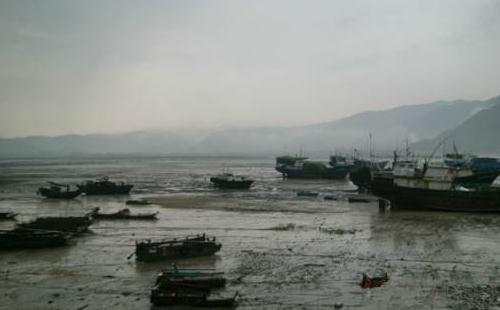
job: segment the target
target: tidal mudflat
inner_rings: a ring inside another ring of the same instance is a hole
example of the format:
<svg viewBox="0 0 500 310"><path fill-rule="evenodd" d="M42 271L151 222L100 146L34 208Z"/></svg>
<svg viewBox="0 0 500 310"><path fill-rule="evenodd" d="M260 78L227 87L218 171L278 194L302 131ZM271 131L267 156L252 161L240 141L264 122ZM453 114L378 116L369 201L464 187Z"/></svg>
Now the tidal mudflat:
<svg viewBox="0 0 500 310"><path fill-rule="evenodd" d="M159 211L159 220L154 222L126 221L96 221L91 227L91 232L75 239L70 246L56 249L4 251L0 253L0 309L150 309L149 291L159 270L170 266L174 261L155 263L137 263L134 257L127 259L134 250L134 240L175 237L203 232L216 237L224 246L214 257L174 260L179 267L215 269L225 272L229 282L223 294L240 291L239 309L332 309L336 306L345 309L491 309L500 306L499 276L500 268L500 245L497 238L500 232L500 216L493 214L478 214L400 211L379 212L376 202L364 203L347 203L353 187L348 181L304 181L284 180L273 170L273 158L117 158L0 161L0 210L19 211L18 221L25 221L40 215L66 215L83 214L97 206L108 213L126 207L135 212ZM104 175L136 184L130 196L96 197L80 197L72 201L48 201L36 196L36 189L47 180L74 183ZM218 191L209 186L208 177L230 167L234 172L248 175L257 181L249 191ZM389 281L377 289L363 289L359 286L363 272L374 274L388 273ZM132 198L146 198L155 204L148 206L125 206L125 201ZM314 190L321 194L317 197L297 197L296 193L303 190ZM16 222L0 222L2 229L12 227ZM334 195L339 200L324 200L323 195Z"/></svg>

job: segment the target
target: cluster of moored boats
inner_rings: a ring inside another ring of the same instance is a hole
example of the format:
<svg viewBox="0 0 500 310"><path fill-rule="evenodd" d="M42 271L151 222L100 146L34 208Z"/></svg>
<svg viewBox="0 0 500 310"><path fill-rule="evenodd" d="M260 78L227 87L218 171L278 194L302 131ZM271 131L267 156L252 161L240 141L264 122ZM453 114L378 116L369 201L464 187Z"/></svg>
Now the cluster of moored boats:
<svg viewBox="0 0 500 310"><path fill-rule="evenodd" d="M449 211L474 212L500 212L500 189L494 182L500 174L500 160L495 158L475 157L467 158L458 154L449 154L441 161L437 161L409 159L399 160L395 155L391 169L375 169L371 167L362 167L351 176L351 180L360 187L372 192L376 196L390 202L391 206L399 208L430 209Z"/></svg>
<svg viewBox="0 0 500 310"><path fill-rule="evenodd" d="M13 229L0 231L0 250L15 249L45 248L65 246L71 244L70 239L84 235L95 220L156 220L159 212L149 213L132 213L128 207L112 213L101 212L100 208L95 208L82 216L51 216L39 217L27 222L18 223ZM155 305L186 305L208 307L226 307L235 305L237 297L237 292L228 297L218 297L213 295L214 291L220 292L226 284L226 280L221 272L211 272L200 270L179 270L175 265L173 270L162 270L158 276L154 286L151 291L151 302ZM135 255L137 261L142 262L162 261L172 259L179 260L184 258L213 255L221 249L222 245L213 237L209 237L203 234L164 240L136 240L135 245L135 250L127 259ZM117 184L112 182L107 178L103 178L95 182L88 181L75 191L70 191L69 186L51 182L51 188L40 188L39 192L46 197L63 199L74 198L78 194L84 193L88 195L107 195L128 193L133 186L125 183ZM126 205L150 205L148 200L127 200ZM0 219L7 220L14 220L17 214L10 212L0 213Z"/></svg>

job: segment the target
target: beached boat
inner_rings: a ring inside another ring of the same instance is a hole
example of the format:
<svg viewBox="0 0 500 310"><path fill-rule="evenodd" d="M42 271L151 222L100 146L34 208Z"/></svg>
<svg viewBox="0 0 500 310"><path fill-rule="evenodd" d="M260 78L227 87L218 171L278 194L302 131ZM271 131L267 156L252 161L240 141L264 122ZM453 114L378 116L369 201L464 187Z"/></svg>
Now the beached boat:
<svg viewBox="0 0 500 310"><path fill-rule="evenodd" d="M0 220L15 220L15 218L18 214L19 213L7 212L0 212Z"/></svg>
<svg viewBox="0 0 500 310"><path fill-rule="evenodd" d="M374 277L370 276L365 273L363 273L362 281L360 285L363 288L374 288L382 286L385 283L389 280L387 273L386 273L382 276Z"/></svg>
<svg viewBox="0 0 500 310"><path fill-rule="evenodd" d="M231 173L223 173L209 179L217 188L222 189L249 189L252 184L255 181L243 176L236 176Z"/></svg>
<svg viewBox="0 0 500 310"><path fill-rule="evenodd" d="M219 251L222 245L216 242L215 237L209 238L204 234L180 239L160 240L156 241L148 240L136 241L136 245L135 254L138 261L154 261L172 258L181 258L203 256L207 256L212 255Z"/></svg>
<svg viewBox="0 0 500 310"><path fill-rule="evenodd" d="M37 192L39 194L47 198L52 199L73 199L80 195L81 194L81 190L80 189L74 190L70 190L70 186L65 184L61 184L53 182L48 182L50 185L50 187L40 187Z"/></svg>
<svg viewBox="0 0 500 310"><path fill-rule="evenodd" d="M70 238L70 234L61 232L24 229L17 228L12 230L0 230L0 250L9 249L41 248L64 246Z"/></svg>
<svg viewBox="0 0 500 310"><path fill-rule="evenodd" d="M87 214L86 216L70 217L40 217L26 223L20 223L16 226L20 228L31 229L43 230L52 231L58 231L74 233L82 233L88 231L89 226L92 224L92 220Z"/></svg>
<svg viewBox="0 0 500 310"><path fill-rule="evenodd" d="M200 290L208 290L216 288L221 288L225 286L226 282L222 272L208 272L197 270L181 270L174 268L175 269L163 270L161 271L156 280L156 286L163 289L166 288L180 288Z"/></svg>
<svg viewBox="0 0 500 310"><path fill-rule="evenodd" d="M117 183L109 181L109 178L105 176L95 181L90 180L83 183L84 184L77 185L80 190L87 195L104 195L125 194L129 194L133 186L134 185L123 183L125 182Z"/></svg>
<svg viewBox="0 0 500 310"><path fill-rule="evenodd" d="M121 219L134 220L157 220L157 216L158 212L150 213L146 213L132 214L128 208L120 210L116 212L112 213L99 213L100 208L95 208L90 214L93 219L103 219L112 220L117 219L117 220Z"/></svg>
<svg viewBox="0 0 500 310"><path fill-rule="evenodd" d="M275 169L282 174L284 178L304 178L315 179L313 178L322 179L344 179L349 173L352 167L352 164L347 162L346 158L342 156L330 156L330 161L327 163L316 161L310 161L307 157L281 156L276 158L276 164Z"/></svg>

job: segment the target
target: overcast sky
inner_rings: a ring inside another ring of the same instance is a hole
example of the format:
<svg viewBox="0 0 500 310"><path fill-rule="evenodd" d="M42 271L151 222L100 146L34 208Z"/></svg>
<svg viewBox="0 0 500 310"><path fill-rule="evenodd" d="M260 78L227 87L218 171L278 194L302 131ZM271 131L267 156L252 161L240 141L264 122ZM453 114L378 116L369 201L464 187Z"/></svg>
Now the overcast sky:
<svg viewBox="0 0 500 310"><path fill-rule="evenodd" d="M217 1L104 1L0 0L0 136L53 135L72 133L110 133L163 128L200 128L265 125L300 125L337 119L357 112L445 99L484 99L500 94L500 0L329 1L241 1L237 0Z"/></svg>

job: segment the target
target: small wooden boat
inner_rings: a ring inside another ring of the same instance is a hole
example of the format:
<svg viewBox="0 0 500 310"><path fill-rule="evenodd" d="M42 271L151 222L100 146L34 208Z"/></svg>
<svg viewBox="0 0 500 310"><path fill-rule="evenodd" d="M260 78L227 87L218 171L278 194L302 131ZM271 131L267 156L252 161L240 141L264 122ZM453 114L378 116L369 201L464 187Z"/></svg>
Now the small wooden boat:
<svg viewBox="0 0 500 310"><path fill-rule="evenodd" d="M7 212L0 212L0 220L15 220L15 218L18 214L19 213Z"/></svg>
<svg viewBox="0 0 500 310"><path fill-rule="evenodd" d="M26 223L21 223L17 224L17 228L32 229L51 231L57 231L75 233L82 233L87 231L89 227L92 223L92 219L88 216L81 216L77 217L40 217L36 219Z"/></svg>
<svg viewBox="0 0 500 310"><path fill-rule="evenodd" d="M209 238L204 234L202 235L190 236L183 239L160 240L156 241L148 240L136 241L136 247L135 254L138 261L153 261L162 260L170 258L182 258L212 255L219 251L222 245L216 242L215 237Z"/></svg>
<svg viewBox="0 0 500 310"><path fill-rule="evenodd" d="M40 248L57 247L66 245L71 235L63 232L26 229L17 228L12 230L0 230L0 250L11 249Z"/></svg>
<svg viewBox="0 0 500 310"><path fill-rule="evenodd" d="M151 303L158 306L165 305L187 305L197 307L208 307L212 308L223 307L231 307L235 306L237 297L238 297L238 292L235 293L234 296L225 298L211 298L208 293L200 292L185 292L179 291L163 290L158 288L154 288L151 293Z"/></svg>
<svg viewBox="0 0 500 310"><path fill-rule="evenodd" d="M308 191L299 191L298 193L297 191L297 196L313 197L317 197L319 194L318 192Z"/></svg>
<svg viewBox="0 0 500 310"><path fill-rule="evenodd" d="M128 208L120 210L114 213L99 213L99 208L95 208L91 213L92 218L97 219L117 220L121 219L140 220L157 220L157 216L158 212L152 213L135 214L131 214L129 209Z"/></svg>
<svg viewBox="0 0 500 310"><path fill-rule="evenodd" d="M127 200L126 203L128 205L151 205L152 203L152 202L145 200Z"/></svg>
<svg viewBox="0 0 500 310"><path fill-rule="evenodd" d="M45 197L45 198L54 199L73 199L80 195L82 191L78 189L74 191L70 190L70 186L66 184L61 184L49 181L50 187L40 187L37 192L37 193Z"/></svg>
<svg viewBox="0 0 500 310"><path fill-rule="evenodd" d="M226 282L222 272L205 272L197 270L179 270L175 267L171 270L162 270L156 280L156 285L160 288L180 288L204 290L209 290L213 288L221 288L225 286Z"/></svg>
<svg viewBox="0 0 500 310"><path fill-rule="evenodd" d="M384 276L376 277L371 277L365 273L364 272L361 284L362 289L363 288L374 288L382 286L383 284L389 280L387 273L384 274Z"/></svg>

